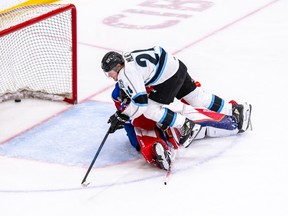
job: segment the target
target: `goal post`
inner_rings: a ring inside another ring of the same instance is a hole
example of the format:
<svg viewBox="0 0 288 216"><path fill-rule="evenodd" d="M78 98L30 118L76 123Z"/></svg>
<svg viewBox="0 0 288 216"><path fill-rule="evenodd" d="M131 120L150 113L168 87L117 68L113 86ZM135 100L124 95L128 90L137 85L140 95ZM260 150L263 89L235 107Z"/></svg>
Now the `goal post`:
<svg viewBox="0 0 288 216"><path fill-rule="evenodd" d="M77 38L76 9L73 4L38 4L20 7L0 14L0 102L12 99L31 98L36 98L52 100L62 100L73 104L77 104Z"/></svg>

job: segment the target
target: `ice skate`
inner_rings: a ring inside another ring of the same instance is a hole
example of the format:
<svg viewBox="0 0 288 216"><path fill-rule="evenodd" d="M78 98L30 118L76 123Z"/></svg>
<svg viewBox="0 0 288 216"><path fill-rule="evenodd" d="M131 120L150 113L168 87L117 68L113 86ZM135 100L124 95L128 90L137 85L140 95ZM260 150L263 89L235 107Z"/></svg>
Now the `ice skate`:
<svg viewBox="0 0 288 216"><path fill-rule="evenodd" d="M181 129L181 134L179 142L181 144L186 148L190 145L196 136L197 136L201 129L201 125L200 124L196 124L190 120L186 118L185 122Z"/></svg>
<svg viewBox="0 0 288 216"><path fill-rule="evenodd" d="M156 158L155 160L157 164L161 169L168 170L170 169L171 161L171 157L170 152L169 152L165 149L161 143L157 142L154 145L154 147Z"/></svg>
<svg viewBox="0 0 288 216"><path fill-rule="evenodd" d="M246 102L242 104L233 104L232 107L232 115L236 117L238 124L239 133L243 133L244 132L250 127L252 127L251 122L251 117L252 105Z"/></svg>

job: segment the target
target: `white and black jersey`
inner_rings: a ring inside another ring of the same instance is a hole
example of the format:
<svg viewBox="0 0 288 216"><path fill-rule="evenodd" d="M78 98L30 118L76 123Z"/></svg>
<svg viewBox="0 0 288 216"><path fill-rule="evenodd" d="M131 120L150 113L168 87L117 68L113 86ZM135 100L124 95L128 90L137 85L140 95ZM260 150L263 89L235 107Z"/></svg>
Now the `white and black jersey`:
<svg viewBox="0 0 288 216"><path fill-rule="evenodd" d="M139 50L124 53L123 56L125 60L125 66L119 73L118 79L119 87L125 91L127 95L131 98L131 102L129 106L125 109L124 113L128 115L133 119L139 116L143 113L146 108L148 104L148 95L146 91L146 87L155 86L160 84L164 82L173 76L177 71L179 67L179 60L159 46L154 47L149 49Z"/></svg>
<svg viewBox="0 0 288 216"><path fill-rule="evenodd" d="M131 99L130 103L123 112L133 120L143 114L148 118L163 125L174 127L181 127L184 123L185 117L172 111L161 105L167 105L173 102L175 98L182 100L194 107L204 107L216 112L220 112L226 114L231 115L232 106L221 98L213 94L206 92L201 88L196 86L195 82L190 76L184 63L179 60L159 46L152 47L154 48L124 53L125 65L119 72L118 81L119 86ZM153 89L147 95L146 87L153 87Z"/></svg>

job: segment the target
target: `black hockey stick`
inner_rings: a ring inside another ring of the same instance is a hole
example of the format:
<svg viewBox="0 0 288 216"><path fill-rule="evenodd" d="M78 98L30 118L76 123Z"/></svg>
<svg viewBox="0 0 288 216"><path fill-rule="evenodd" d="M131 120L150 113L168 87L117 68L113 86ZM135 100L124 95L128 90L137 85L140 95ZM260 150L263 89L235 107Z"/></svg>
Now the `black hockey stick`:
<svg viewBox="0 0 288 216"><path fill-rule="evenodd" d="M81 183L81 185L86 187L87 186L91 183L87 182L86 181L86 180L95 162L97 158L100 153L101 150L103 146L106 141L107 138L107 136L108 138L110 127L106 133L105 137L103 138L102 142L99 147L89 167Z"/></svg>

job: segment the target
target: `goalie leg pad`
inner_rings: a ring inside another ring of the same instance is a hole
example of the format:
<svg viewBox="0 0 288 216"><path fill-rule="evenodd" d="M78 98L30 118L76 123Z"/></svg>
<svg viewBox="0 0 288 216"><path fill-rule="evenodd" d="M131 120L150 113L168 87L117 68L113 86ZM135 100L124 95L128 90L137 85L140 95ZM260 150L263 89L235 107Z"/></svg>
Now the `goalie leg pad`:
<svg viewBox="0 0 288 216"><path fill-rule="evenodd" d="M154 130L156 126L156 122L152 120L147 118L143 115L140 116L132 121L132 125L135 127L141 128L147 130Z"/></svg>
<svg viewBox="0 0 288 216"><path fill-rule="evenodd" d="M140 145L140 151L145 160L150 164L152 164L160 168L164 168L158 163L157 159L159 160L159 157L157 158L157 155L155 151L155 145L156 143L162 145L164 150L169 152L169 148L167 144L161 137L159 133L157 128L156 128L153 130L145 130L140 128L136 128L135 126L135 130L138 141Z"/></svg>

